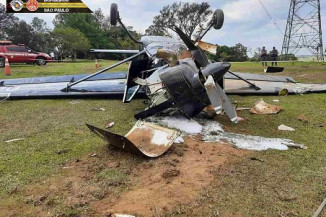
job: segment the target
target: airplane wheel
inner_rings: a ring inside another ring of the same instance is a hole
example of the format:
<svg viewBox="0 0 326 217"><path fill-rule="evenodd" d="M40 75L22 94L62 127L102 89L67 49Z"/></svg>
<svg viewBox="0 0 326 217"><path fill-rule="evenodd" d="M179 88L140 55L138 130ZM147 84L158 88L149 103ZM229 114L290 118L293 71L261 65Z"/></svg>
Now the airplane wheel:
<svg viewBox="0 0 326 217"><path fill-rule="evenodd" d="M111 25L115 26L117 24L118 16L119 16L118 7L116 3L112 3L111 5L110 14L110 21Z"/></svg>
<svg viewBox="0 0 326 217"><path fill-rule="evenodd" d="M0 58L0 68L3 68L5 65L5 59L4 58Z"/></svg>
<svg viewBox="0 0 326 217"><path fill-rule="evenodd" d="M223 10L219 9L217 9L214 13L213 17L214 21L214 29L219 30L217 29L221 29L224 23L224 14Z"/></svg>

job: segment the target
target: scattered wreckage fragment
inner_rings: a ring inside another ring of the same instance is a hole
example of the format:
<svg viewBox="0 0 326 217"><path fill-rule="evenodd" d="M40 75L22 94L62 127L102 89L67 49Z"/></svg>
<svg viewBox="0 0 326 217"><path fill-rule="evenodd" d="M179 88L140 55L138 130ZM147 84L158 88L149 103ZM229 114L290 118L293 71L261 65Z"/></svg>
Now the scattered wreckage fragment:
<svg viewBox="0 0 326 217"><path fill-rule="evenodd" d="M250 109L250 113L254 114L267 115L271 114L275 114L279 113L282 109L282 107L280 106L272 105L267 103L262 100L260 100L255 106Z"/></svg>
<svg viewBox="0 0 326 217"><path fill-rule="evenodd" d="M124 136L123 136L103 130L87 124L87 127L94 133L107 142L111 145L120 149L139 155L147 157L154 158L160 156L166 152L171 146L175 140L179 137L180 133L177 131L171 129L165 128L149 123L142 121L138 121L132 129Z"/></svg>

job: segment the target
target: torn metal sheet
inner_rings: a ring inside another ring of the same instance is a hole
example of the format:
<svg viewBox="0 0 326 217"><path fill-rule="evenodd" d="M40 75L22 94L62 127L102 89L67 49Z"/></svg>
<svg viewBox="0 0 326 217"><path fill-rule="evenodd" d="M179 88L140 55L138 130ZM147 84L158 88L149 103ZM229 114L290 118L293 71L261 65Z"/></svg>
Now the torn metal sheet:
<svg viewBox="0 0 326 217"><path fill-rule="evenodd" d="M109 132L87 124L87 126L90 130L101 138L106 141L111 145L118 148L135 154L152 158L158 157L165 153L171 146L175 140L179 137L180 133L177 131L165 128L149 123L142 121L138 121L132 129L124 136Z"/></svg>
<svg viewBox="0 0 326 217"><path fill-rule="evenodd" d="M204 50L214 55L216 55L216 53L218 46L213 44L202 41L197 41L196 44L198 46L203 50Z"/></svg>
<svg viewBox="0 0 326 217"><path fill-rule="evenodd" d="M256 103L256 105L250 109L250 113L255 114L266 115L275 114L279 113L282 109L282 107L280 106L272 105L267 103L262 100L260 102Z"/></svg>

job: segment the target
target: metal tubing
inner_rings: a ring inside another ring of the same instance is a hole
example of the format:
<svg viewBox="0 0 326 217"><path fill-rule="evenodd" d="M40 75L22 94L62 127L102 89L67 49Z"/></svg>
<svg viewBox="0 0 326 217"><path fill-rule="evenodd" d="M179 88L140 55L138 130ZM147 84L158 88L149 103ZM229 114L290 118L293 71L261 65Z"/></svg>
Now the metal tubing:
<svg viewBox="0 0 326 217"><path fill-rule="evenodd" d="M71 87L79 83L102 73L118 66L135 58L147 52L144 50L137 54L132 56L117 63L102 70L92 74L86 77L76 81L67 85L67 88L63 89L62 91L68 92Z"/></svg>
<svg viewBox="0 0 326 217"><path fill-rule="evenodd" d="M125 30L130 38L136 43L142 44L143 43L139 41L134 38L125 26L122 22L121 18L119 17L118 16L118 21L120 24Z"/></svg>
<svg viewBox="0 0 326 217"><path fill-rule="evenodd" d="M241 80L242 80L247 83L251 86L255 88L257 90L261 90L261 88L260 88L253 83L252 83L238 75L230 71L228 71L229 73L238 78Z"/></svg>

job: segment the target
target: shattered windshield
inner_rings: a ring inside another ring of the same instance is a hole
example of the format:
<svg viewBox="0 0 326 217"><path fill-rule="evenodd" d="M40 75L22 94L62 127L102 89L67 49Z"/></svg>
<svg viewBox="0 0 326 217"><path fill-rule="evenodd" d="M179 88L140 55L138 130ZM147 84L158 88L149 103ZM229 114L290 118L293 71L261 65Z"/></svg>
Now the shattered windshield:
<svg viewBox="0 0 326 217"><path fill-rule="evenodd" d="M187 48L184 44L183 42L173 38L164 36L143 36L141 39L141 41L145 46L147 50L151 55L155 55L156 54L158 49L167 49L175 51L176 53L180 53L182 51L186 50Z"/></svg>

